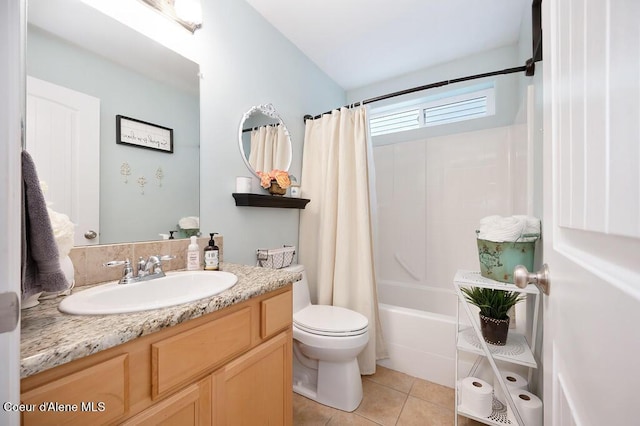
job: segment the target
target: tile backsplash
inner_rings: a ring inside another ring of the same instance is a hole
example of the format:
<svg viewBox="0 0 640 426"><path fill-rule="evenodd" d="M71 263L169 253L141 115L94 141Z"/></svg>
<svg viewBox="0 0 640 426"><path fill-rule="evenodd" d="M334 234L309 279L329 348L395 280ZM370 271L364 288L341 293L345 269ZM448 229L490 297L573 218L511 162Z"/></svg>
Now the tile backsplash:
<svg viewBox="0 0 640 426"><path fill-rule="evenodd" d="M175 259L163 261L163 271L182 270L186 268L186 254L190 239L176 239L158 241L75 247L71 250L69 255L75 268L75 286L79 286L93 284L121 279L123 266L106 267L102 264L115 260L122 260L129 259L134 266L140 257L147 258L151 255L174 255ZM220 260L223 261L223 237L218 235L214 239L220 251ZM198 242L201 252L209 241L209 237L199 237Z"/></svg>

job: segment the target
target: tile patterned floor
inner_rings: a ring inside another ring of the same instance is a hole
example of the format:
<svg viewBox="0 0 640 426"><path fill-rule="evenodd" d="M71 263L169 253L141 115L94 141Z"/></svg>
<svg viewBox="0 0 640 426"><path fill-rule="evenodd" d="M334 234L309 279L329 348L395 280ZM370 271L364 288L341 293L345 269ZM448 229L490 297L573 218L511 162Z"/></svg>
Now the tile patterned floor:
<svg viewBox="0 0 640 426"><path fill-rule="evenodd" d="M379 366L378 365L376 375L362 377L364 397L359 407L352 413L343 412L320 404L294 393L293 401L295 426L345 426L349 425L364 426L454 426L454 389L439 385ZM459 416L458 426L482 425L481 423Z"/></svg>

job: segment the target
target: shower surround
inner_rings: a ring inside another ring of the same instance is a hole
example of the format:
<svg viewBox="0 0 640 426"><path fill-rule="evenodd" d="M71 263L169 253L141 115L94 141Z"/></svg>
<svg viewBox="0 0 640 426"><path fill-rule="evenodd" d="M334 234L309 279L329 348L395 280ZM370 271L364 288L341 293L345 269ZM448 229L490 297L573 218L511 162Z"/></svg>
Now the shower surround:
<svg viewBox="0 0 640 426"><path fill-rule="evenodd" d="M525 123L510 126L410 141L374 147L374 155L377 198L377 223L376 268L381 322L390 357L379 364L427 380L453 387L454 375L456 298L451 281L457 269L479 270L475 232L481 218L490 215L526 214L530 197L528 129Z"/></svg>

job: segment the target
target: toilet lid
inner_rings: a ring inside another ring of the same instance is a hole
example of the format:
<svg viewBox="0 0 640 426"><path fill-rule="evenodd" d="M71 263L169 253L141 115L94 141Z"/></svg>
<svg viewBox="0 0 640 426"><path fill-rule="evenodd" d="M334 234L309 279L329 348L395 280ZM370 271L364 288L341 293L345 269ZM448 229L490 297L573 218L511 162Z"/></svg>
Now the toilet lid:
<svg viewBox="0 0 640 426"><path fill-rule="evenodd" d="M310 305L294 314L293 319L294 324L299 328L310 333L331 336L351 336L365 333L368 326L368 319L363 315L351 310L335 306L325 305Z"/></svg>

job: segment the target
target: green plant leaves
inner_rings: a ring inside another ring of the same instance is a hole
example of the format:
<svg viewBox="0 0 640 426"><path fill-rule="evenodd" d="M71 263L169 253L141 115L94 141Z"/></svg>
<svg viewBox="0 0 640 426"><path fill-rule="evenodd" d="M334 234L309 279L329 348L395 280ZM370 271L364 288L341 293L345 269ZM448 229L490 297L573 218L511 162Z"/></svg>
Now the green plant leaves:
<svg viewBox="0 0 640 426"><path fill-rule="evenodd" d="M480 313L485 316L496 319L506 319L508 310L517 303L525 299L525 295L517 292L498 290L480 287L464 287L460 289L468 302L480 308Z"/></svg>

